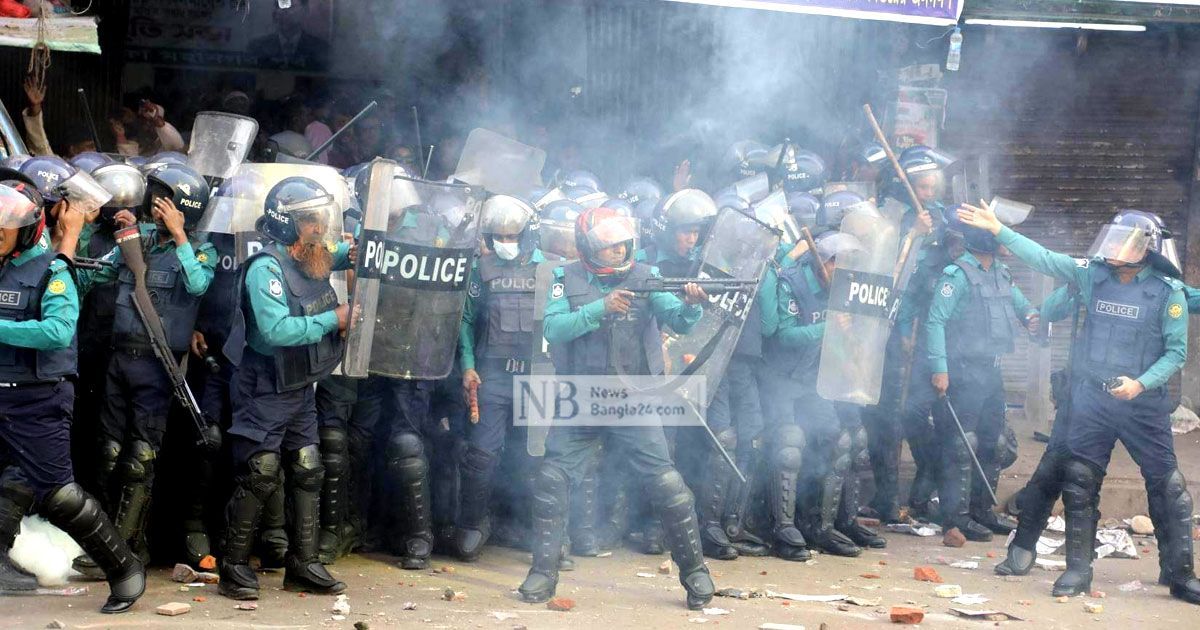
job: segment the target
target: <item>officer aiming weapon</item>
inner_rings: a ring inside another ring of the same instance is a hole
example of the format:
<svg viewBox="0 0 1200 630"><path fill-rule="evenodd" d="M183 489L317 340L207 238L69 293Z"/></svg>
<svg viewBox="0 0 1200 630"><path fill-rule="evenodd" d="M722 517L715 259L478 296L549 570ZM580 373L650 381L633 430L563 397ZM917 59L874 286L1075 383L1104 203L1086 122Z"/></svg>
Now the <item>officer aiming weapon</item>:
<svg viewBox="0 0 1200 630"><path fill-rule="evenodd" d="M686 284L695 283L709 295L751 290L757 286L757 281L750 279L708 278L672 278L652 277L634 284L618 287L636 294L660 292L682 293Z"/></svg>
<svg viewBox="0 0 1200 630"><path fill-rule="evenodd" d="M980 478L990 497L993 505L998 505L999 502L991 486L979 460L967 437L966 433L952 404L948 395L943 395L942 400L946 408L954 422L963 443L971 457L973 463L975 467L975 472L979 474Z"/></svg>
<svg viewBox="0 0 1200 630"><path fill-rule="evenodd" d="M165 328L154 306L145 278L147 268L143 255L139 227L133 226L118 231L115 236L124 261L133 273L135 280L135 285L132 296L132 303L145 328L155 355L166 371L171 382L174 396L191 418L198 435L197 444L206 449L214 450L219 447L219 434L206 421L180 367L177 363L166 339Z"/></svg>
<svg viewBox="0 0 1200 630"><path fill-rule="evenodd" d="M332 143L359 120L375 108L377 105L377 101L371 101L357 114L342 127L332 134L331 137L305 157L305 160L312 161L332 145Z"/></svg>

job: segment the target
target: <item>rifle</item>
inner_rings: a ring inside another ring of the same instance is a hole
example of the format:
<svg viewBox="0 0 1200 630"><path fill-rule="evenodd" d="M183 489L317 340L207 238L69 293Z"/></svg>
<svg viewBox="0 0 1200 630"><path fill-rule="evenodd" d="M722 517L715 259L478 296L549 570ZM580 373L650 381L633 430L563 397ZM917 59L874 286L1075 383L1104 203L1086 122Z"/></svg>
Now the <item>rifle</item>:
<svg viewBox="0 0 1200 630"><path fill-rule="evenodd" d="M73 263L74 267L83 269L98 270L107 267L115 266L113 262L107 260L82 257L73 257Z"/></svg>
<svg viewBox="0 0 1200 630"><path fill-rule="evenodd" d="M174 355L168 344L163 323L154 307L152 299L146 285L146 265L142 250L141 236L137 225L116 231L115 237L125 263L134 274L135 284L131 300L136 311L145 328L155 355L166 371L172 386L174 396L191 418L198 435L196 444L212 451L219 447L219 436L206 421L179 365L175 362Z"/></svg>
<svg viewBox="0 0 1200 630"><path fill-rule="evenodd" d="M642 294L659 292L682 293L686 284L694 283L700 286L706 293L715 294L750 290L758 286L758 281L754 279L714 278L674 278L652 277L631 285L617 287L619 289L629 291L636 294Z"/></svg>

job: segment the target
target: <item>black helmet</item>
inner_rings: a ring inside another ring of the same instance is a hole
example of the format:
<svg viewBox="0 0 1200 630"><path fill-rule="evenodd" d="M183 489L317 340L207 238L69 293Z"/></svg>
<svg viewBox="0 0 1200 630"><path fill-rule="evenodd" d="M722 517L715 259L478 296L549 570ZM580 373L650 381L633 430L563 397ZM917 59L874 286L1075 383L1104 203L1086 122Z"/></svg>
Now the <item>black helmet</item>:
<svg viewBox="0 0 1200 630"><path fill-rule="evenodd" d="M208 183L196 170L185 164L167 162L149 173L147 177L147 194L146 207L150 209L152 199L156 197L166 197L171 199L177 208L185 215L185 230L194 228L202 216L209 200L210 190Z"/></svg>
<svg viewBox="0 0 1200 630"><path fill-rule="evenodd" d="M811 192L818 192L825 182L827 169L824 160L819 156L811 151L803 150L793 143L786 141L781 147L776 170L777 180L786 191Z"/></svg>
<svg viewBox="0 0 1200 630"><path fill-rule="evenodd" d="M1139 210L1125 209L1117 212L1109 223L1103 226L1089 250L1089 256L1096 256L1129 264L1147 263L1171 277L1180 277L1181 273L1171 233L1165 229L1165 224L1156 214Z"/></svg>
<svg viewBox="0 0 1200 630"><path fill-rule="evenodd" d="M573 170L565 174L561 182L561 186L564 190L570 188L586 189L590 193L600 192L603 188L599 178L594 174L589 171L583 170ZM567 196L572 197L569 193Z"/></svg>
<svg viewBox="0 0 1200 630"><path fill-rule="evenodd" d="M805 192L787 192L786 197L790 214L798 226L814 229L819 224L820 212L822 205L821 200L813 194Z"/></svg>
<svg viewBox="0 0 1200 630"><path fill-rule="evenodd" d="M859 204L865 203L866 199L861 195L853 191L843 190L825 195L821 203L821 208L817 215L817 224L821 226L836 229L840 226L843 218L850 208Z"/></svg>
<svg viewBox="0 0 1200 630"><path fill-rule="evenodd" d="M296 225L299 220L320 213L328 215L328 211L337 208L335 198L316 181L306 177L295 176L284 178L268 191L264 205L264 214L257 224L259 231L268 238L284 245L293 245L299 238L299 232Z"/></svg>
<svg viewBox="0 0 1200 630"><path fill-rule="evenodd" d="M946 231L962 235L963 244L968 250L979 253L992 254L998 250L999 245L992 233L981 228L964 224L958 217L957 211L946 212Z"/></svg>
<svg viewBox="0 0 1200 630"><path fill-rule="evenodd" d="M660 202L653 221L653 234L658 247L664 249L673 249L675 234L679 230L693 227L699 229L701 240L706 236L709 227L718 213L717 205L707 194L698 189L685 189L673 193Z"/></svg>
<svg viewBox="0 0 1200 630"><path fill-rule="evenodd" d="M19 170L28 176L34 181L46 204L51 205L58 203L61 199L61 194L59 186L78 170L62 159L56 156L34 156L20 165Z"/></svg>
<svg viewBox="0 0 1200 630"><path fill-rule="evenodd" d="M750 177L767 170L772 164L768 164L768 148L761 143L753 140L743 140L734 143L728 150L722 164L722 171L734 181Z"/></svg>

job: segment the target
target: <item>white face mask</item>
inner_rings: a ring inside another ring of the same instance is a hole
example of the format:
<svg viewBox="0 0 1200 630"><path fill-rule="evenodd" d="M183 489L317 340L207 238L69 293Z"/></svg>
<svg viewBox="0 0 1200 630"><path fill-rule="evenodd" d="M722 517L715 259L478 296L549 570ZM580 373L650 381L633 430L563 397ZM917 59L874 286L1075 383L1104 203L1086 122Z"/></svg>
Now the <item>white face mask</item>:
<svg viewBox="0 0 1200 630"><path fill-rule="evenodd" d="M500 259L508 261L516 259L520 253L520 248L519 243L506 243L495 241L493 243L493 250Z"/></svg>

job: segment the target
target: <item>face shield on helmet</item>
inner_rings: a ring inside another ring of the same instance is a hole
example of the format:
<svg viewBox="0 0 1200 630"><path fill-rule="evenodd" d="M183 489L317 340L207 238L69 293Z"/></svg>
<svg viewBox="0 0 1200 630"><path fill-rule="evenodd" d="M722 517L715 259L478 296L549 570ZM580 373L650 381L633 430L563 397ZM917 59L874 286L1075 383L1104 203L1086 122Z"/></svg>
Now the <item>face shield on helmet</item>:
<svg viewBox="0 0 1200 630"><path fill-rule="evenodd" d="M501 259L510 260L531 254L537 243L537 215L533 207L523 200L512 196L496 195L491 197L483 204L481 230L487 248L495 252ZM502 237L503 241L496 239Z"/></svg>
<svg viewBox="0 0 1200 630"><path fill-rule="evenodd" d="M589 271L600 276L608 276L627 273L632 267L637 246L638 229L635 221L630 217L620 215L610 209L601 207L583 211L577 220L576 233L576 245L580 255L580 260ZM623 251L610 249L624 245Z"/></svg>
<svg viewBox="0 0 1200 630"><path fill-rule="evenodd" d="M8 235L3 235L0 244L5 256L16 256L37 244L42 234L44 223L44 209L33 202L27 196L8 186L0 185L0 229L12 229L17 231L14 239L10 244Z"/></svg>
<svg viewBox="0 0 1200 630"><path fill-rule="evenodd" d="M339 227L341 222L341 208L335 196L314 180L303 176L292 176L279 181L267 194L260 229L265 236L287 246L299 242L309 245L324 243L331 248L335 234L333 229L335 216Z"/></svg>
<svg viewBox="0 0 1200 630"><path fill-rule="evenodd" d="M757 203L766 197L770 192L770 184L769 179L766 173L761 173L739 180L731 186L735 194L749 204Z"/></svg>
<svg viewBox="0 0 1200 630"><path fill-rule="evenodd" d="M573 201L563 199L549 203L540 216L538 233L539 239L539 248L545 253L568 260L577 259L579 256L575 240L575 231L577 220L584 209Z"/></svg>
<svg viewBox="0 0 1200 630"><path fill-rule="evenodd" d="M801 235L800 227L789 212L789 205L784 191L780 190L769 195L760 202L752 207L752 214L759 221L780 232L781 244L793 245L800 241Z"/></svg>
<svg viewBox="0 0 1200 630"><path fill-rule="evenodd" d="M1146 229L1129 225L1105 224L1101 229L1088 251L1088 257L1099 257L1111 262L1134 265L1139 264L1144 260L1151 241L1150 233Z"/></svg>
<svg viewBox="0 0 1200 630"><path fill-rule="evenodd" d="M848 233L833 231L828 231L819 235L814 239L818 256L821 263L825 264L841 255L852 252L859 252L864 251L862 244L854 235Z"/></svg>
<svg viewBox="0 0 1200 630"><path fill-rule="evenodd" d="M653 232L659 248L672 249L676 248L676 238L680 231L694 229L698 231L697 240L693 247L699 245L707 235L707 231L717 213L717 207L714 201L703 191L696 189L685 189L674 193L663 200L655 215Z"/></svg>

